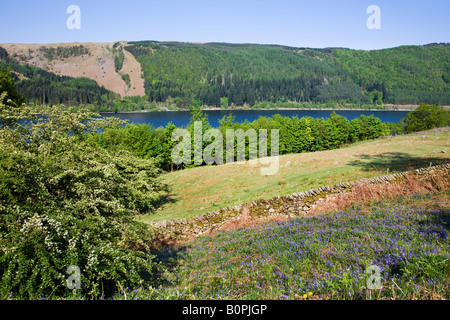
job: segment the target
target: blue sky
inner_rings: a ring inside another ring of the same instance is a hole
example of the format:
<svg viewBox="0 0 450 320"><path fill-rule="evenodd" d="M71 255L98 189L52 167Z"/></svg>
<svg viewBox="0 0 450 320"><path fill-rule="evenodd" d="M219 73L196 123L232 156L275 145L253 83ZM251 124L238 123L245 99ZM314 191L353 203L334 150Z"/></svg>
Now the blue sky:
<svg viewBox="0 0 450 320"><path fill-rule="evenodd" d="M355 49L378 49L404 45L417 45L435 42L450 42L450 0L316 0L312 1L296 0L159 0L132 0L124 1L108 0L47 0L43 1L17 0L0 0L0 43L111 42L123 40L133 41L144 40L201 42L259 43L318 48L329 47L345 47ZM81 10L81 30L69 30L65 24L69 16L66 12L68 5L78 5ZM378 5L381 10L381 30L371 30L366 27L366 22L370 15L366 11L369 5Z"/></svg>

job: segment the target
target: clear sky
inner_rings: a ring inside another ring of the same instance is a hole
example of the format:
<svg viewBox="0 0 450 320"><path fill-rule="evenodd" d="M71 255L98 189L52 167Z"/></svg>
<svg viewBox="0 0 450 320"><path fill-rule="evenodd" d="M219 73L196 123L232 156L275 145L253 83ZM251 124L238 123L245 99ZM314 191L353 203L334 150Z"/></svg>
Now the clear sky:
<svg viewBox="0 0 450 320"><path fill-rule="evenodd" d="M417 45L435 42L450 42L450 0L331 0L198 0L55 0L0 0L0 43L49 43L72 42L104 42L149 40L166 41L252 43L289 45L287 46L320 48L327 47L345 47L355 49L378 49L404 45ZM78 5L81 11L81 30L71 30L67 28L66 21L70 15L66 12L69 5ZM371 15L365 12L370 5L377 5L381 11L381 29L369 29L365 23Z"/></svg>

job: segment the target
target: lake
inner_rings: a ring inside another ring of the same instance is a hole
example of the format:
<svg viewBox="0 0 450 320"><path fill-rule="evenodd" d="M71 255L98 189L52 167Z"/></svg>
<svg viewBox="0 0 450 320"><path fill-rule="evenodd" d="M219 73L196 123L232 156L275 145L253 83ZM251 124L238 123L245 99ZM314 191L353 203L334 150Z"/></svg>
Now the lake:
<svg viewBox="0 0 450 320"><path fill-rule="evenodd" d="M251 122L257 119L261 116L269 117L276 114L283 116L293 117L296 116L300 118L308 116L315 118L328 118L333 110L235 110L230 111L222 110L205 110L204 113L208 115L208 120L212 127L219 127L219 120L231 113L235 116L235 122L241 123L247 120ZM108 117L113 116L125 120L129 120L130 123L141 124L150 124L154 127L164 127L170 122L179 127L185 127L189 124L190 116L190 111L154 111L150 112L122 113L104 114L101 115ZM357 118L361 115L369 116L373 114L376 117L380 118L382 122L397 122L408 114L409 111L378 111L344 110L334 110L338 114L343 116L350 120Z"/></svg>

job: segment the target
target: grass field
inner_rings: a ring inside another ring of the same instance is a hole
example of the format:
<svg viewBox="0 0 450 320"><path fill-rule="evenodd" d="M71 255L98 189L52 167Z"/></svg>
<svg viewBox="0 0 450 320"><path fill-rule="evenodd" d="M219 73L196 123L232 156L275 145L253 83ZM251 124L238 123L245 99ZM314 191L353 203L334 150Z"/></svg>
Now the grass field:
<svg viewBox="0 0 450 320"><path fill-rule="evenodd" d="M157 213L144 216L142 221L156 221L186 218L212 211L225 207L247 202L258 199L264 199L346 181L356 180L367 177L373 177L407 170L450 162L450 130L444 132L426 133L367 141L354 144L335 150L280 156L280 167L278 173L272 176L266 176L260 175L260 165L240 164L226 164L218 166L199 167L166 174L163 179L173 188L169 200Z"/></svg>

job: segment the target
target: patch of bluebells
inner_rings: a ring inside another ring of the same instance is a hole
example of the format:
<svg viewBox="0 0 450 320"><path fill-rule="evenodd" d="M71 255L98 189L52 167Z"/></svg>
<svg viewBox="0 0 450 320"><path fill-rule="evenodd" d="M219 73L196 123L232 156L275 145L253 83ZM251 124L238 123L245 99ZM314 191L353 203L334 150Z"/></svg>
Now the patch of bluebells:
<svg viewBox="0 0 450 320"><path fill-rule="evenodd" d="M423 284L449 286L445 275L449 270L450 247L448 234L450 209L439 207L431 208L419 205L422 201L430 198L422 195L418 195L409 200L384 202L363 211L353 210L346 212L331 213L309 218L300 218L199 238L181 251L172 254L183 261L177 268L171 285L183 291L185 299L216 299L220 298L245 299L291 299L300 297L306 292L313 292L316 296L347 299L365 298L367 291L367 266L374 265L379 268L383 286L389 286L392 282L401 287L413 282L413 288Z"/></svg>

